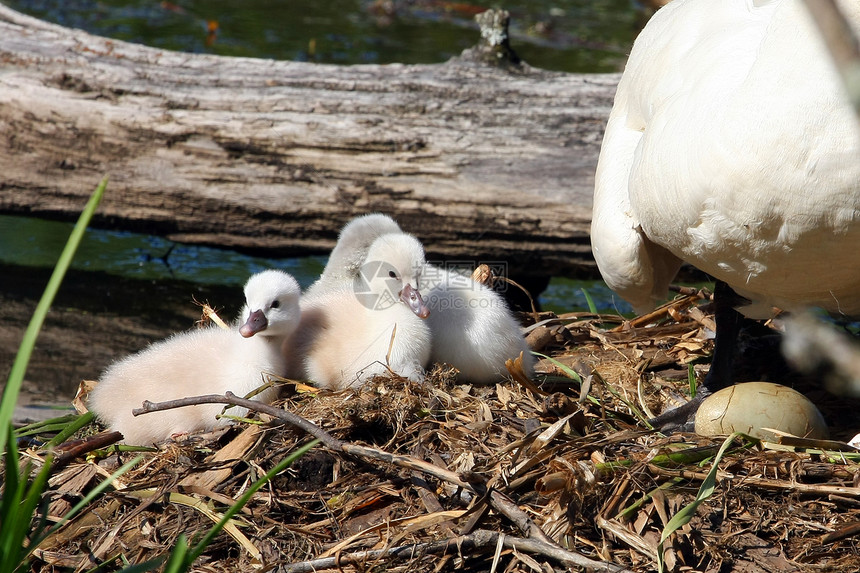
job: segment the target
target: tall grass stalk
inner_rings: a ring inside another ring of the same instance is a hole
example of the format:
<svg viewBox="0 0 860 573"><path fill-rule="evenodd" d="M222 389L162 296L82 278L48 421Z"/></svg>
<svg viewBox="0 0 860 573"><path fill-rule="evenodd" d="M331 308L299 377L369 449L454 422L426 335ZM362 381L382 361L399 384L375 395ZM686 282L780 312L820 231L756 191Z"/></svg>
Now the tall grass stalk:
<svg viewBox="0 0 860 573"><path fill-rule="evenodd" d="M14 409L39 332L77 249L84 235L86 229L103 196L107 183L106 176L95 190L78 220L57 263L25 333L8 378L0 404L0 444L6 444L10 437L11 425Z"/></svg>
<svg viewBox="0 0 860 573"><path fill-rule="evenodd" d="M695 398L697 391L697 381L695 369L693 363L688 363L688 381L690 392L691 398Z"/></svg>
<svg viewBox="0 0 860 573"><path fill-rule="evenodd" d="M581 291L584 296L586 300L587 306L591 314L596 315L598 314L598 310L596 305L593 299L590 294L586 289L582 288Z"/></svg>
<svg viewBox="0 0 860 573"><path fill-rule="evenodd" d="M16 439L12 427L14 410L24 378L39 332L88 225L104 193L107 182L106 177L94 191L72 232L26 330L8 378L0 403L0 443L4 448L4 478L2 499L0 503L0 571L13 571L25 569L30 553L34 549L46 527L46 499L43 495L50 472L50 455L32 482L28 479L30 475L30 463L21 469ZM41 506L41 519L34 524L33 518Z"/></svg>

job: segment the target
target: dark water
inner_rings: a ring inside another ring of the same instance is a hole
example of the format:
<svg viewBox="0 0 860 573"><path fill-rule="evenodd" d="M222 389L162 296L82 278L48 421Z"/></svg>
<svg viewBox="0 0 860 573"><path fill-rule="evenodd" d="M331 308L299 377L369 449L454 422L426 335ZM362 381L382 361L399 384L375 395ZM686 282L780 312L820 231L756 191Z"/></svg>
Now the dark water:
<svg viewBox="0 0 860 573"><path fill-rule="evenodd" d="M322 272L326 259L320 256L295 259L273 259L254 257L230 250L176 243L161 237L122 231L90 229L85 236L71 267L84 273L76 275L79 282L86 272L97 273L101 282L105 275L126 279L124 288L132 289L136 281L142 286L135 298L146 298L151 282L177 282L218 287L230 287L237 297L241 297L241 287L250 275L268 268L279 268L293 275L303 288L309 286ZM0 265L40 268L53 268L74 224L39 219L0 215ZM538 300L544 308L561 312L588 309L588 302L583 291L587 291L600 312L630 312L629 305L612 294L602 281L587 281L555 278ZM8 289L11 278L0 273L0 290Z"/></svg>
<svg viewBox="0 0 860 573"><path fill-rule="evenodd" d="M137 280L181 281L241 288L248 276L275 265L294 276L305 288L321 273L325 263L325 257L309 257L298 259L267 259L242 255L230 250L175 243L162 237L122 231L90 229L86 234L71 266L77 270L106 273ZM53 267L70 234L73 224L39 219L0 215L0 263L36 267Z"/></svg>
<svg viewBox="0 0 860 573"><path fill-rule="evenodd" d="M239 3L223 0L130 1L114 0L12 0L5 3L15 9L64 26L80 28L96 34L173 50L240 56L346 64L369 63L441 63L478 42L474 14L490 7L503 7L512 14L511 34L516 51L529 64L546 69L574 72L615 72L624 62L636 32L638 18L636 6L631 0L557 1L538 0L451 2L436 0L352 0L292 1L252 0Z"/></svg>

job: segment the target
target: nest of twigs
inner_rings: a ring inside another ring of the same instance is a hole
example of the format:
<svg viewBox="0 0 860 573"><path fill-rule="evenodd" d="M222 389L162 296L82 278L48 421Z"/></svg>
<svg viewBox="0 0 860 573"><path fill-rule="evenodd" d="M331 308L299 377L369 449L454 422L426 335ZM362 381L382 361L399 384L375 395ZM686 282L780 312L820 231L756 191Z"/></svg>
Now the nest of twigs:
<svg viewBox="0 0 860 573"><path fill-rule="evenodd" d="M693 500L723 440L688 434L664 436L649 430L642 418L669 405L687 386L688 364L710 354L708 309L699 295L688 295L648 318L631 320L583 314L534 316L530 342L557 361L542 360L536 380L526 380L516 362L510 364L511 378L488 388L459 383L454 370L437 367L422 385L396 378L378 378L357 390L315 393L285 382L286 400L277 406L315 425L326 440L258 490L196 562L195 571L504 571L511 572L656 570L658 543L667 521ZM662 549L667 571L860 571L860 494L856 454L784 447L738 440L720 461L715 490L697 509L691 521L669 536ZM249 485L310 438L308 432L263 415L263 425L240 424L212 434L191 436L152 452L94 504L38 547L34 569L87 571L101 564L110 570L167 554L182 533L193 539L208 530ZM50 515L59 516L80 496L134 454L106 449L92 459L76 456L52 480ZM834 427L834 438L844 438L856 421L857 403L828 399L815 384L809 392Z"/></svg>

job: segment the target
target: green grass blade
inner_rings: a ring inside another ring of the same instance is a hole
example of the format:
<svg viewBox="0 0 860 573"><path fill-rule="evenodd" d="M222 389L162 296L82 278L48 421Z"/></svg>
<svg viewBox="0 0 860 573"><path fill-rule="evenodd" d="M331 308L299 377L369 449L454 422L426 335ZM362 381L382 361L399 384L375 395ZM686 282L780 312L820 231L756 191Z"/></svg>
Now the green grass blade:
<svg viewBox="0 0 860 573"><path fill-rule="evenodd" d="M664 491L669 490L683 482L683 478L676 477L671 479L646 493L639 499L635 501L630 505L619 511L615 518L617 520L632 519L633 514L646 502L652 499L656 491Z"/></svg>
<svg viewBox="0 0 860 573"><path fill-rule="evenodd" d="M697 381L694 366L691 362L688 365L688 380L690 391L691 398L695 398L697 391Z"/></svg>
<svg viewBox="0 0 860 573"><path fill-rule="evenodd" d="M42 495L50 475L50 461L46 462L32 483L27 488L27 479L30 469L29 462L23 470L19 470L17 463L18 453L14 440L10 439L6 454L6 471L4 475L4 488L2 518L0 529L0 570L13 571L25 562L28 552L25 547L25 540L31 531L36 534L45 527L46 519L44 512L38 525L32 527L31 523L37 507L41 504L45 505Z"/></svg>
<svg viewBox="0 0 860 573"><path fill-rule="evenodd" d="M532 352L533 355L538 357L543 358L549 361L556 366L567 376L577 382L581 384L582 383L582 379L580 375L570 367L551 357L537 352Z"/></svg>
<svg viewBox="0 0 860 573"><path fill-rule="evenodd" d="M586 300L587 305L590 313L595 315L599 314L596 305L588 291L585 288L580 289Z"/></svg>
<svg viewBox="0 0 860 573"><path fill-rule="evenodd" d="M549 356L536 352L532 352L533 355L547 360L560 369L567 377L572 379L581 385L583 382L582 378L575 370L555 359ZM593 404L600 406L600 400L594 396L589 394L586 399Z"/></svg>
<svg viewBox="0 0 860 573"><path fill-rule="evenodd" d="M28 568L28 555L36 545L34 541L44 530L47 519L46 513L47 499L43 496L51 470L51 456L47 458L42 468L27 488L30 466L20 470L16 437L11 424L15 407L37 337L75 252L94 213L103 195L107 181L105 177L93 193L72 232L30 321L9 374L0 402L0 442L5 451L4 491L0 505L0 571L14 571ZM41 504L42 508L40 521L34 524L33 518ZM29 543L23 543L30 535Z"/></svg>
<svg viewBox="0 0 860 573"><path fill-rule="evenodd" d="M29 555L30 551L24 548L23 540L29 533L31 543L27 545L32 546L32 540L39 537L44 529L47 522L47 498L43 498L42 494L47 487L47 483L51 473L52 456L48 456L38 474L29 487L25 495L24 502L20 505L18 518L19 524L16 526L22 529L17 546L21 553L22 562ZM44 506L40 519L35 526L31 525L31 520L40 505Z"/></svg>
<svg viewBox="0 0 860 573"><path fill-rule="evenodd" d="M20 438L39 434L54 433L60 431L70 423L79 418L79 414L70 414L33 423L15 429L14 434L16 438Z"/></svg>
<svg viewBox="0 0 860 573"><path fill-rule="evenodd" d="M11 571L19 564L18 551L20 545L16 543L18 533L16 528L20 526L18 511L24 496L25 485L19 474L17 445L11 439L4 456L5 467L4 472L4 485L3 494L0 498L0 567L4 571Z"/></svg>
<svg viewBox="0 0 860 573"><path fill-rule="evenodd" d="M57 522L46 531L44 529L44 522L46 517L43 513L43 524L33 530L28 548L22 550L18 562L23 564L30 555L44 540L57 531L90 503L118 478L142 460L144 456L138 456L125 464L92 490L72 508ZM27 503L22 504L19 516L25 535L30 526L30 521L43 492L50 474L50 457L48 457L38 477L34 482L26 497ZM0 537L5 542L5 534ZM24 547L20 543L16 547Z"/></svg>
<svg viewBox="0 0 860 573"><path fill-rule="evenodd" d="M693 447L688 447L659 454L650 459L649 463L661 467L675 468L691 464L700 464L709 459L712 459L719 449L715 446ZM620 459L595 464L595 470L599 472L610 472L620 468L628 468L636 464L640 463L640 460L632 459Z"/></svg>
<svg viewBox="0 0 860 573"><path fill-rule="evenodd" d="M15 406L20 390L39 332L62 281L71 263L74 254L81 241L85 231L104 193L107 183L107 177L105 177L94 192L77 222L57 263L43 295L39 302L26 331L12 367L0 403L0 444L6 445Z"/></svg>
<svg viewBox="0 0 860 573"><path fill-rule="evenodd" d="M88 412L79 416L74 420L68 424L52 439L46 444L49 448L63 443L79 430L92 422L94 418L94 414L92 412Z"/></svg>
<svg viewBox="0 0 860 573"><path fill-rule="evenodd" d="M187 571L194 559L189 557L189 544L184 533L178 536L175 546L168 559L164 569L164 573L182 573Z"/></svg>

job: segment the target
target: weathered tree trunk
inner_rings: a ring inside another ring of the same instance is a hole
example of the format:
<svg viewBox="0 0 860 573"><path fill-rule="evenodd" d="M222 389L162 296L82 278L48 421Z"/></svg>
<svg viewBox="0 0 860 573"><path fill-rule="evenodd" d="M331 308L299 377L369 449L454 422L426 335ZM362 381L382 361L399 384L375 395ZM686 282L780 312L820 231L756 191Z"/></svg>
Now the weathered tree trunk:
<svg viewBox="0 0 860 573"><path fill-rule="evenodd" d="M429 255L470 260L507 260L519 270L538 276L583 274L593 267L588 239L594 166L618 76L553 73L526 67L510 72L459 59L436 65L384 65L338 66L178 53L111 40L41 22L0 6L0 212L73 219L104 173L111 178L96 224L165 235L175 240L238 248L272 256L300 255L332 248L339 226L358 213L386 211L425 242Z"/></svg>

